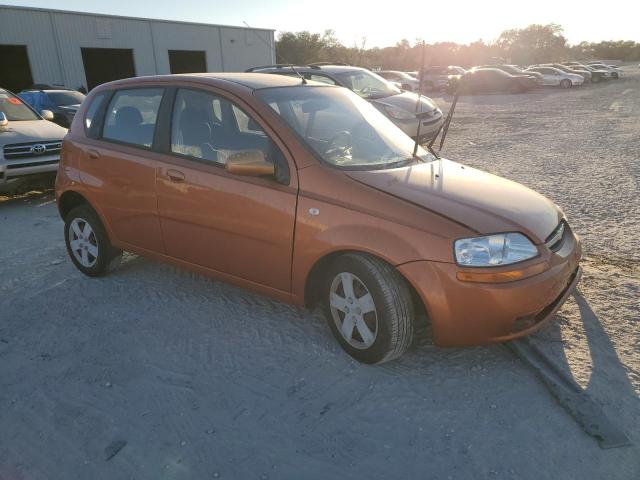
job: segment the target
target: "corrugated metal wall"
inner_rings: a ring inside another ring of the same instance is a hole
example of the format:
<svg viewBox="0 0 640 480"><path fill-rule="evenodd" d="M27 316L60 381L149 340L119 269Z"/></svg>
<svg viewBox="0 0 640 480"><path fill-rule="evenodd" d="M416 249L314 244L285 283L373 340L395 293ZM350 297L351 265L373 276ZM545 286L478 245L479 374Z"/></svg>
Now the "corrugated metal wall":
<svg viewBox="0 0 640 480"><path fill-rule="evenodd" d="M34 82L61 85L76 88L86 84L81 47L133 49L136 75L170 74L168 50L197 50L206 51L207 71L242 71L252 66L275 63L274 31L268 30L173 22L86 14L11 7L0 7L0 44L17 45L27 45L28 53Z"/></svg>

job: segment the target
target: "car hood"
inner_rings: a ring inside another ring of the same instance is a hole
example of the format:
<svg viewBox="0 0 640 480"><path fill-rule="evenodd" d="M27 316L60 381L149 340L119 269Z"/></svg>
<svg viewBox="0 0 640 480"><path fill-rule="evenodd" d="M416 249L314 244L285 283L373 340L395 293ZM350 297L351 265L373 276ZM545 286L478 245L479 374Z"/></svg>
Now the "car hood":
<svg viewBox="0 0 640 480"><path fill-rule="evenodd" d="M563 215L559 208L547 198L528 188L515 182L469 167L444 159L440 159L429 163L422 163L403 168L371 171L349 171L345 174L359 182L417 205L444 216L481 234L515 231L523 232L535 243L540 244L544 242L561 220Z"/></svg>
<svg viewBox="0 0 640 480"><path fill-rule="evenodd" d="M0 144L4 145L12 143L20 143L35 142L49 140L61 140L66 134L68 130L52 122L44 120L32 120L30 121L10 121L6 127L0 128Z"/></svg>
<svg viewBox="0 0 640 480"><path fill-rule="evenodd" d="M409 111L416 111L416 103L418 100L418 95L411 92L403 92L403 93L382 98L378 98L370 100L374 104L385 106L391 106ZM430 98L424 96L420 96L420 112L430 112L436 110L436 106Z"/></svg>

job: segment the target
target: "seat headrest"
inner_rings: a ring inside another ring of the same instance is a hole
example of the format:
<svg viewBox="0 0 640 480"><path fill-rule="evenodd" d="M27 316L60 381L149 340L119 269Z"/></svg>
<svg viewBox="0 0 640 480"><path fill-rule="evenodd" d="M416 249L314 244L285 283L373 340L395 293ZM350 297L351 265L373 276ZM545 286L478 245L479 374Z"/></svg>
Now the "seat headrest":
<svg viewBox="0 0 640 480"><path fill-rule="evenodd" d="M124 106L117 109L115 116L115 121L116 125L124 127L131 127L140 125L143 121L142 115L138 109L134 107L130 106Z"/></svg>

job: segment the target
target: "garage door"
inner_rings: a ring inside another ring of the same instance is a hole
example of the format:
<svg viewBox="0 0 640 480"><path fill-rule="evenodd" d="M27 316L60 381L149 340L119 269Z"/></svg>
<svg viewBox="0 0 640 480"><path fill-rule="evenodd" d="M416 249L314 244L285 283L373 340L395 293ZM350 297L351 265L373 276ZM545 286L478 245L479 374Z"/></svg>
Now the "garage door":
<svg viewBox="0 0 640 480"><path fill-rule="evenodd" d="M33 83L32 75L26 46L22 45L0 45L0 87L16 92L32 87Z"/></svg>
<svg viewBox="0 0 640 480"><path fill-rule="evenodd" d="M170 70L172 74L189 73L198 73L207 71L206 60L206 55L205 51L177 50L169 50L169 54Z"/></svg>
<svg viewBox="0 0 640 480"><path fill-rule="evenodd" d="M133 49L127 49L87 48L81 48L88 90L92 89L98 85L111 81L136 76L134 64Z"/></svg>

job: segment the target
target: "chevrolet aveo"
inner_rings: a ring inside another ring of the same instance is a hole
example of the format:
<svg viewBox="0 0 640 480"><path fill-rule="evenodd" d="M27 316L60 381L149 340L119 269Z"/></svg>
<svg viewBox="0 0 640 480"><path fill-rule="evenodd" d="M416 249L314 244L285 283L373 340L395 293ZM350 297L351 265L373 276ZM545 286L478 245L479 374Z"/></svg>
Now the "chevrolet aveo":
<svg viewBox="0 0 640 480"><path fill-rule="evenodd" d="M158 76L117 81L95 88L82 105L64 142L55 191L69 255L78 270L90 276L102 275L117 266L123 250L184 267L298 305L321 305L333 334L344 349L360 362L380 363L400 356L412 342L416 313L427 313L436 345L457 346L499 342L529 334L551 319L579 281L580 243L561 210L548 199L516 183L435 156L419 147L374 107L347 89L284 76L247 73Z"/></svg>

